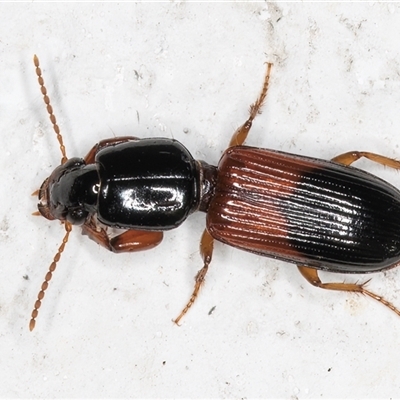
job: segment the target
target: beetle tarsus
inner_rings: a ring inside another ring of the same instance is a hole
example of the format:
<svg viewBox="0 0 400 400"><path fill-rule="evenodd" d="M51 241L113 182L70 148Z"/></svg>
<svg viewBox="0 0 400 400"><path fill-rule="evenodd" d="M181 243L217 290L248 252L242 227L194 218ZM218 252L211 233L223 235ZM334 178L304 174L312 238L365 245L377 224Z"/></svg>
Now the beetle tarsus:
<svg viewBox="0 0 400 400"><path fill-rule="evenodd" d="M270 74L272 66L272 63L267 63L267 69L262 89L260 94L256 101L250 106L250 115L246 122L235 131L229 144L229 148L230 147L241 145L245 142L252 125L252 123L257 114L261 114L261 109L264 103L269 86Z"/></svg>
<svg viewBox="0 0 400 400"><path fill-rule="evenodd" d="M394 312L399 316L400 316L400 310L391 303L381 296L369 291L364 288L363 289L362 294L366 295L370 297L375 300L376 300L384 305ZM362 285L364 286L367 282L366 282Z"/></svg>
<svg viewBox="0 0 400 400"><path fill-rule="evenodd" d="M210 233L205 229L202 235L200 246L200 253L203 259L204 264L203 268L199 270L195 278L195 287L191 296L187 304L180 314L173 322L178 325L183 316L185 315L194 303L200 291L201 287L204 283L206 274L207 274L209 265L212 259L213 248L214 240Z"/></svg>

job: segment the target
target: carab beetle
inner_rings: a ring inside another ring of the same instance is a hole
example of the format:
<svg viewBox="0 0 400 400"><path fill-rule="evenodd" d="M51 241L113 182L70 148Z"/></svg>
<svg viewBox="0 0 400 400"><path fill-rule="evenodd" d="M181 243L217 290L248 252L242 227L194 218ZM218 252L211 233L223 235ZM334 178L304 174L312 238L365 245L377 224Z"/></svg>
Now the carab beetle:
<svg viewBox="0 0 400 400"><path fill-rule="evenodd" d="M366 283L322 283L317 270L346 273L365 273L381 271L396 266L400 261L400 191L385 181L364 171L349 166L362 157L391 168L400 169L400 162L374 153L353 151L338 156L329 161L271 150L243 146L255 117L260 111L266 96L272 64L269 63L260 95L250 109L250 115L246 122L236 130L217 167L194 159L186 148L176 140L163 138L141 139L134 137L119 137L103 140L94 146L84 158L67 158L63 142L43 80L36 55L34 61L36 72L48 113L59 142L62 155L61 165L57 167L37 192L39 199L37 215L41 215L50 220L60 220L64 225L66 233L41 287L30 321L30 331L34 326L45 291L67 242L72 225L80 225L83 233L112 252L128 252L153 248L161 242L164 231L178 227L193 211L206 212L206 228L201 239L200 250L204 265L195 277L195 288L187 305L175 320L177 324L196 299L212 258L214 240L260 255L295 263L306 280L315 286L326 289L361 293L379 301L399 315L400 310L381 297L365 288ZM112 236L107 228L120 228L126 230L121 234Z"/></svg>

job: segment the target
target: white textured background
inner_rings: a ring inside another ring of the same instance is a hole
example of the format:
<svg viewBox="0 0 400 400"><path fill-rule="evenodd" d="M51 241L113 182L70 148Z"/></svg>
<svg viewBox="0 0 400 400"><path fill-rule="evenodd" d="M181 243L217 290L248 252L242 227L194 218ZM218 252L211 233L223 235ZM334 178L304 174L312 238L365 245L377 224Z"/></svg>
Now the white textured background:
<svg viewBox="0 0 400 400"><path fill-rule="evenodd" d="M152 251L125 255L110 254L74 230L46 296L34 333L28 330L29 316L44 276L64 233L59 224L31 216L37 200L29 196L60 161L60 152L45 111L32 64L33 53L39 54L47 86L70 156L83 156L98 140L116 135L159 136L173 137L185 144L195 157L216 164L234 129L247 118L247 109L260 90L267 60L275 63L266 108L253 127L248 144L326 158L351 150L370 150L394 157L400 157L400 4L377 3L351 4L319 3L203 3L174 2L151 4L4 4L0 4L0 255L0 397L172 397L223 398L282 397L286 398L349 397L400 397L400 318L381 305L361 296L322 291L308 284L293 265L262 258L218 244L201 296L178 328L171 321L184 306L192 290L194 277L201 264L197 246L205 222L202 214L193 215L182 227L165 235L164 243ZM369 287L400 306L400 272L395 270L375 275ZM357 165L385 177L400 187L399 174L364 161ZM349 282L363 277L345 276ZM344 276L322 276L342 280Z"/></svg>

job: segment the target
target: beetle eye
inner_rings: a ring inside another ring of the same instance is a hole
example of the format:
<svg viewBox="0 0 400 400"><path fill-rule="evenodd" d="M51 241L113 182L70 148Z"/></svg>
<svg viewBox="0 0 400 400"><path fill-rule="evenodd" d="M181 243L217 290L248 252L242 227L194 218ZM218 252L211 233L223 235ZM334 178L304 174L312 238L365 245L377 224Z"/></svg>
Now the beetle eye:
<svg viewBox="0 0 400 400"><path fill-rule="evenodd" d="M82 208L75 208L77 209L68 210L68 214L67 214L66 218L71 224L76 225L82 225L85 221L88 215L88 212Z"/></svg>

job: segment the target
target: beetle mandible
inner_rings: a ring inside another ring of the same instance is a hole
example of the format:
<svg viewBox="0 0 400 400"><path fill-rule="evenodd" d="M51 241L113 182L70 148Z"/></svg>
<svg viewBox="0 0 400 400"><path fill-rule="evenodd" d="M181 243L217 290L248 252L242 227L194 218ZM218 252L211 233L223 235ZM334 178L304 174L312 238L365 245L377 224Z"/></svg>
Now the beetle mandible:
<svg viewBox="0 0 400 400"><path fill-rule="evenodd" d="M382 179L349 165L362 157L391 168L400 169L400 162L374 153L354 151L342 154L329 161L243 145L251 128L254 118L260 113L267 93L272 65L268 63L264 81L260 95L250 107L248 119L235 132L217 167L194 159L186 148L176 140L164 138L140 139L136 137L118 137L102 140L93 147L84 158L67 158L64 144L48 97L38 59L35 54L34 62L39 83L46 107L62 153L61 165L56 168L35 193L39 198L37 215L41 215L50 220L60 220L64 225L66 232L42 285L31 316L29 327L33 331L41 303L50 280L67 242L73 224L81 226L83 234L113 252L129 252L154 248L162 241L163 232L177 227L194 211L206 212L206 228L199 243L203 266L196 275L194 290L187 304L174 322L178 324L197 298L212 259L214 240L257 254L294 263L308 282L319 288L364 294L380 302L400 316L400 310L380 296L366 289L366 283L323 283L318 276L318 270L345 273L369 273L389 269L400 263L400 191ZM107 227L125 229L123 233L113 236L108 232Z"/></svg>

